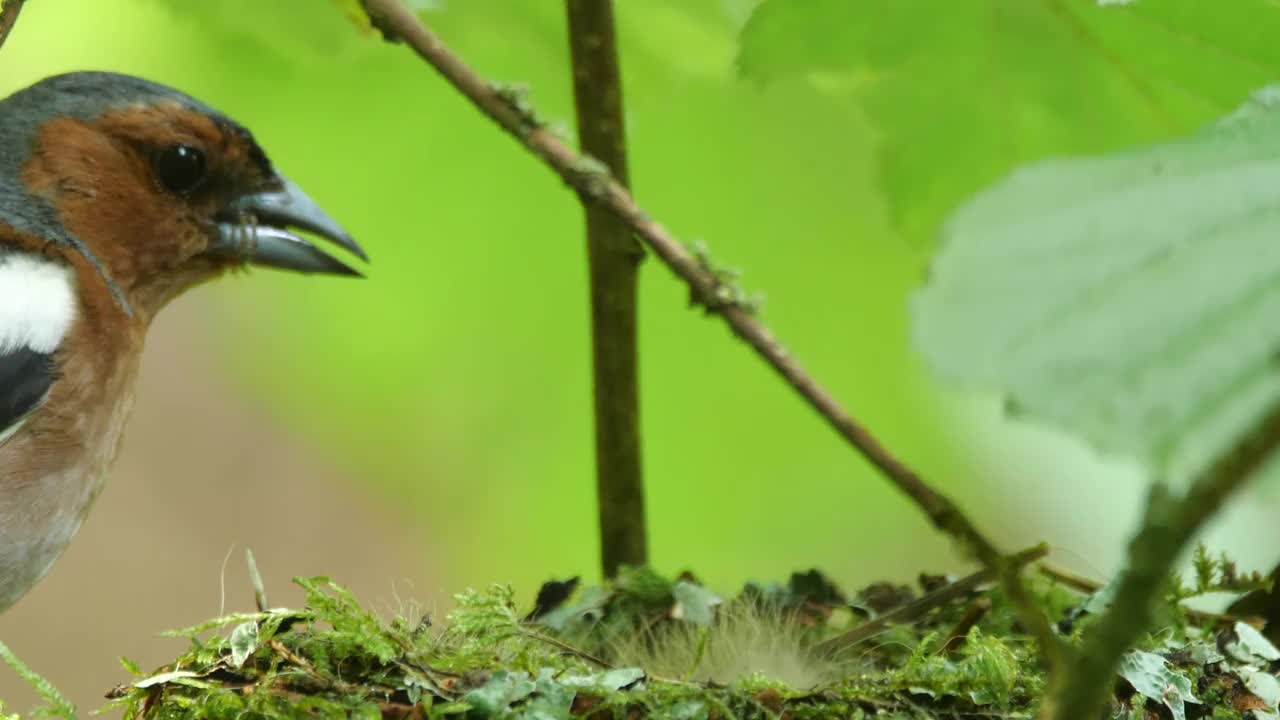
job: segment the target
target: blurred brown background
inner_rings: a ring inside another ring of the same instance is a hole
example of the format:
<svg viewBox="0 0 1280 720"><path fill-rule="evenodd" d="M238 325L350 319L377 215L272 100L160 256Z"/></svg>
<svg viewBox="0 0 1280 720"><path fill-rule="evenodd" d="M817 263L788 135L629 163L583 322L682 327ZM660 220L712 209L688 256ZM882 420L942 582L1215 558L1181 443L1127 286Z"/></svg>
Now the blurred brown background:
<svg viewBox="0 0 1280 720"><path fill-rule="evenodd" d="M153 329L129 438L113 477L74 543L44 581L0 619L0 636L24 660L46 674L85 710L92 709L112 683L129 679L116 660L123 654L151 669L174 655L186 641L159 638L157 632L229 611L252 610L253 596L246 569L245 548L253 548L272 606L300 605L300 595L288 580L293 576L335 573L372 607L389 616L398 610L402 597L444 608L450 592L431 583L431 550L414 518L371 500L357 483L336 473L306 441L269 422L212 365L205 304L193 297L171 308ZM0 696L20 710L35 700L29 688L6 670L0 680Z"/></svg>

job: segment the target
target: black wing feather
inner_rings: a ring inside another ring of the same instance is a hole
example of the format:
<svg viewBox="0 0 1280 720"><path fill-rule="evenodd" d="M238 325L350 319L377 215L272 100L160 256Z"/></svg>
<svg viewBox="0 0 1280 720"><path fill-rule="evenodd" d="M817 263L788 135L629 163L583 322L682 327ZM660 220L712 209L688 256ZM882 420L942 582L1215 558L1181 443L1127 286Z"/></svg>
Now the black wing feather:
<svg viewBox="0 0 1280 720"><path fill-rule="evenodd" d="M0 354L0 435L31 412L45 397L54 380L55 375L52 355L35 351L27 347L20 347Z"/></svg>

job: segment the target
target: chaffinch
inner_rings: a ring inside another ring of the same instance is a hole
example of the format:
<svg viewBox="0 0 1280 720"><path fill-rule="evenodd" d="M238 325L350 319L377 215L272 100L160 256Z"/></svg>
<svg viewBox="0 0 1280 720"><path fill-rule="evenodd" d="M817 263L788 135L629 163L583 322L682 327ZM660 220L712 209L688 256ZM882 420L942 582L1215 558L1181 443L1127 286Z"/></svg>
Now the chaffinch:
<svg viewBox="0 0 1280 720"><path fill-rule="evenodd" d="M235 268L258 265L304 272L355 275L359 273L288 230L292 227L310 232L367 259L354 240L295 185L278 172L247 130L220 113L173 89L131 76L86 71L48 78L0 101L0 610L6 609L43 577L80 527L116 455L131 407L146 330L158 311L183 291Z"/></svg>

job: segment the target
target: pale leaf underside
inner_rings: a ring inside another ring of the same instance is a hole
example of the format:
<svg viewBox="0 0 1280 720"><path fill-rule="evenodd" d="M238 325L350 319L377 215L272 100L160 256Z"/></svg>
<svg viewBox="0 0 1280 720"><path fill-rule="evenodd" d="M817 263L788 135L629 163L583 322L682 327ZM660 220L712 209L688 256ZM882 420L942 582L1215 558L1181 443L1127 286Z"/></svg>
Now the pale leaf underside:
<svg viewBox="0 0 1280 720"><path fill-rule="evenodd" d="M1103 449L1137 456L1161 473L1184 475L1239 438L1280 393L1280 87L1260 90L1244 108L1187 140L1125 154L1048 162L1022 169L961 208L948 222L927 284L913 300L916 346L942 375L1004 393L1012 411L1069 428Z"/></svg>

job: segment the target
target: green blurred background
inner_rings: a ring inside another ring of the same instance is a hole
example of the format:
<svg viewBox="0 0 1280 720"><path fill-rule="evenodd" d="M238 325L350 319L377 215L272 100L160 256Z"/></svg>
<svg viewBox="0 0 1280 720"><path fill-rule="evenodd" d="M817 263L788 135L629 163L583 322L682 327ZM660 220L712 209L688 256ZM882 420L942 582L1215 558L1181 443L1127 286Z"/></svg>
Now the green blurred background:
<svg viewBox="0 0 1280 720"><path fill-rule="evenodd" d="M181 87L251 127L274 161L347 225L374 257L369 279L356 282L259 272L201 289L171 307L153 329L137 408L120 464L77 541L43 584L0 620L0 638L87 708L125 676L113 659L122 654L154 668L178 649L156 631L252 604L241 553L249 545L259 557L273 604L293 603L292 574L330 574L386 614L414 599L443 615L453 591L494 582L512 582L526 602L544 578L597 574L585 253L580 210L570 192L406 51L361 34L331 2L66 0L31 3L0 58L0 95L60 71L109 68ZM872 163L878 135L855 106L795 78L762 85L739 80L733 61L750 0L625 0L619 14L634 186L644 206L684 239L705 239L717 260L746 269L744 285L769 293L764 318L832 392L1010 548L1044 539L1066 548L1064 561L1098 573L1111 568L1141 484L1117 481L1087 454L1039 431L1006 429L988 401L946 402L910 351L905 300L922 275L928 247L894 233ZM730 592L747 579L781 579L794 569L820 566L844 586L965 567L913 508L865 465L717 321L687 307L687 291L652 259L642 281L643 426L653 562L664 573L691 569L712 586ZM534 103L549 120L573 118L562 4L553 1L459 0L428 17L446 41L490 78L529 84ZM31 697L16 678L0 672L0 695L24 709Z"/></svg>

